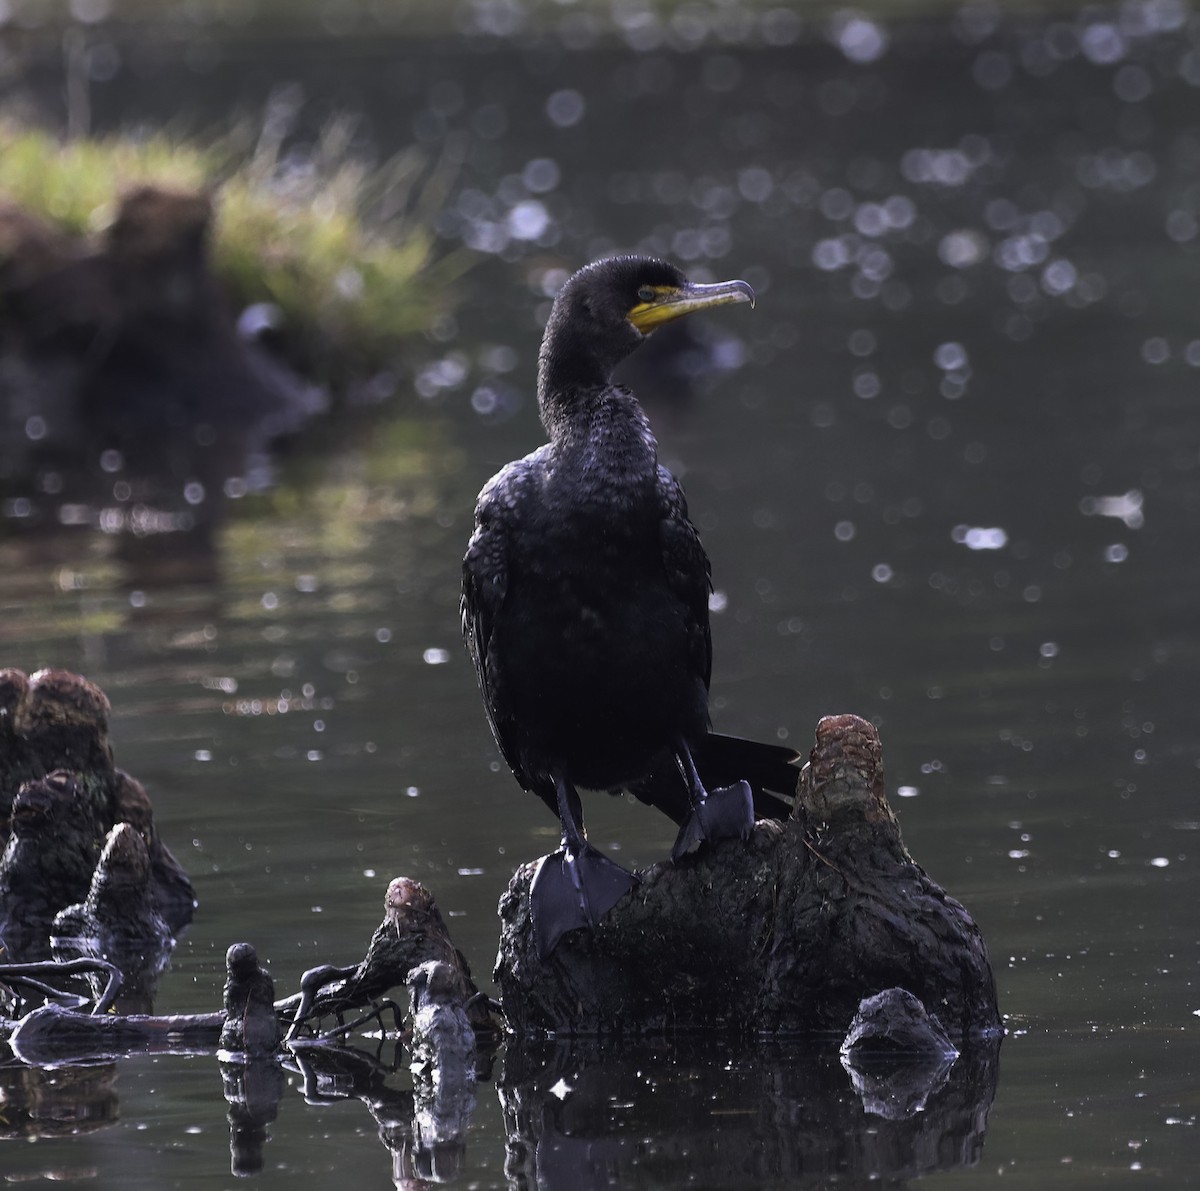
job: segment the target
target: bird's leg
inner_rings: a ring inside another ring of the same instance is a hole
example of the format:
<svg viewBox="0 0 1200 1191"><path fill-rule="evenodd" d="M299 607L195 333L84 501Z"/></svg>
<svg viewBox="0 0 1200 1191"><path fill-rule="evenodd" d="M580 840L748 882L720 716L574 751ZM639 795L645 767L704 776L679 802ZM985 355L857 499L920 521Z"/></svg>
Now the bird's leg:
<svg viewBox="0 0 1200 1191"><path fill-rule="evenodd" d="M557 770L553 775L559 817L562 828L562 844L557 852L542 858L531 885L530 896L531 915L539 958L545 959L554 949L561 937L569 931L586 927L594 930L597 923L637 882L637 878L604 856L587 842L582 826L582 811L577 791Z"/></svg>
<svg viewBox="0 0 1200 1191"><path fill-rule="evenodd" d="M675 758L688 790L692 812L680 830L670 855L675 863L701 842L734 838L746 840L754 824L753 795L748 782L741 781L729 786L707 791L703 785L686 741L681 739L676 743Z"/></svg>
<svg viewBox="0 0 1200 1191"><path fill-rule="evenodd" d="M689 747L684 740L680 739L676 744L675 758L677 766L688 788L689 801L694 811L707 799L708 794L701 780Z"/></svg>
<svg viewBox="0 0 1200 1191"><path fill-rule="evenodd" d="M559 773L555 773L554 778L558 814L562 831L562 847L568 856L577 857L588 847L584 825L582 806L577 790Z"/></svg>

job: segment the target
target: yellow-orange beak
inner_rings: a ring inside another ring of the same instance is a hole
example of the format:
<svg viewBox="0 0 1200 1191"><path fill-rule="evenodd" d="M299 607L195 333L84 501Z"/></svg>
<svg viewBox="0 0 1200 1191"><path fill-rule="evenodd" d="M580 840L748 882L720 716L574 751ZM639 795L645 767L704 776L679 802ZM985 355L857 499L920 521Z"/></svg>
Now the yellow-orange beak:
<svg viewBox="0 0 1200 1191"><path fill-rule="evenodd" d="M739 279L709 284L687 283L678 287L668 286L654 287L653 297L634 306L627 315L629 321L643 334L647 334L662 325L694 311L725 304L749 301L753 308L755 300L754 291L748 283Z"/></svg>

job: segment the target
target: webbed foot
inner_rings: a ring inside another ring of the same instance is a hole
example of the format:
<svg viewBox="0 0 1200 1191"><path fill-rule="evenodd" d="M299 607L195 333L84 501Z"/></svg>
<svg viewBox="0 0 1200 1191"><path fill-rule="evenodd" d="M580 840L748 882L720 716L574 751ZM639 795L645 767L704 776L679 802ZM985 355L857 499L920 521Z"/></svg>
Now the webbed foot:
<svg viewBox="0 0 1200 1191"><path fill-rule="evenodd" d="M671 852L671 861L676 862L702 842L715 842L726 839L747 839L754 825L753 794L748 782L740 781L733 785L710 790L704 799L696 803L689 817L681 828Z"/></svg>
<svg viewBox="0 0 1200 1191"><path fill-rule="evenodd" d="M575 854L563 848L542 858L531 885L530 904L535 940L539 958L544 960L552 953L562 936L572 930L584 928L594 929L597 923L621 898L639 883L635 876L604 856L591 845L585 843Z"/></svg>

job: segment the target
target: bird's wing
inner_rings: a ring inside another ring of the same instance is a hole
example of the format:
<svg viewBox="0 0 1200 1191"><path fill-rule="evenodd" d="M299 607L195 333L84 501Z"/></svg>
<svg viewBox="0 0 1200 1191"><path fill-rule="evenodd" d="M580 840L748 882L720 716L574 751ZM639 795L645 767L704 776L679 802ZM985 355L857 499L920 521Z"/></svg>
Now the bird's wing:
<svg viewBox="0 0 1200 1191"><path fill-rule="evenodd" d="M463 638L475 669L492 733L507 763L522 784L528 788L528 780L519 761L503 676L491 662L489 647L497 616L506 598L509 576L508 557L513 517L529 478L527 460L519 460L506 466L487 483L479 494L475 511L475 527L463 561L460 613Z"/></svg>
<svg viewBox="0 0 1200 1191"><path fill-rule="evenodd" d="M663 563L668 584L687 609L688 625L691 636L692 662L694 671L702 676L705 686L709 685L711 674L711 641L708 600L711 589L711 567L697 530L688 517L686 500L679 482L664 466L658 467L658 488L660 500L660 535Z"/></svg>

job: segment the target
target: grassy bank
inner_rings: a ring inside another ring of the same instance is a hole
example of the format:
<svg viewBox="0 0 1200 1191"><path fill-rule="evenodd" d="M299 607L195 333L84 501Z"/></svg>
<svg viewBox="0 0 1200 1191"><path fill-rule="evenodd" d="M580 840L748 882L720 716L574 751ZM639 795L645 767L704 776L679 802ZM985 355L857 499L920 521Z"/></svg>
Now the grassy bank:
<svg viewBox="0 0 1200 1191"><path fill-rule="evenodd" d="M212 267L235 309L265 301L282 311L285 343L296 344L307 365L335 378L363 375L388 364L404 337L422 332L450 308L452 283L468 264L464 253L435 258L431 221L443 195L446 170L412 155L372 169L350 156L345 129L332 127L314 153L300 165L282 163L275 145L238 143L237 137L208 147L180 143L162 135L64 141L48 133L0 119L0 197L74 235L100 235L111 218L120 192L141 184L212 192L217 212L212 247Z"/></svg>

